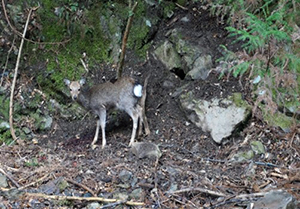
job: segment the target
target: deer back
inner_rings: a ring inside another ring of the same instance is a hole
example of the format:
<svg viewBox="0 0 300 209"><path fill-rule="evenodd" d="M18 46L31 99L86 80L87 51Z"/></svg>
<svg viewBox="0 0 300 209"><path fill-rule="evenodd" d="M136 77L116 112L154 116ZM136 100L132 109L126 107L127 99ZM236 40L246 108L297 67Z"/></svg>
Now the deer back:
<svg viewBox="0 0 300 209"><path fill-rule="evenodd" d="M126 110L128 108L133 108L136 104L138 100L139 99L134 96L133 91L134 86L135 82L134 79L127 77L123 77L115 82L115 83L108 82L101 84L96 85L92 87L89 91L88 98L89 96L89 105L91 109L106 108L110 108L115 107L122 110Z"/></svg>

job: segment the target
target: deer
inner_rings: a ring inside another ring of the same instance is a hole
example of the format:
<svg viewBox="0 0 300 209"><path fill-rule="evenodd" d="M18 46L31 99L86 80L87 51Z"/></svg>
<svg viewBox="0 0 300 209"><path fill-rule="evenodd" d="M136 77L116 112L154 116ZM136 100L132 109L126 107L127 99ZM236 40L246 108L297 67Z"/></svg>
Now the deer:
<svg viewBox="0 0 300 209"><path fill-rule="evenodd" d="M99 131L101 125L102 137L102 149L104 149L106 145L106 138L105 131L107 111L114 109L123 110L131 117L133 124L131 137L129 145L130 146L134 145L139 121L139 128L138 135L142 135L142 127L144 124L145 134L149 136L150 131L145 112L146 88L148 82L149 76L144 80L144 87L134 79L130 77L122 77L113 83L109 81L104 83L95 85L90 88L81 89L85 83L85 79L83 78L78 81L71 81L67 79L64 79L64 83L69 87L71 98L87 110L98 116L95 135L90 147L94 150L97 146L96 143L98 139Z"/></svg>

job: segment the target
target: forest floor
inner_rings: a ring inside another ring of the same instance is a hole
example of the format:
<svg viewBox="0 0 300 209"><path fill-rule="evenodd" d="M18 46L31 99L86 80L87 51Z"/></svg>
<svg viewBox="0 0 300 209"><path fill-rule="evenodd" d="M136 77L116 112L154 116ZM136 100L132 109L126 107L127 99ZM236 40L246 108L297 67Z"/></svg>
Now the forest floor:
<svg viewBox="0 0 300 209"><path fill-rule="evenodd" d="M66 121L56 117L52 131L37 136L38 143L27 142L23 145L5 146L0 148L0 161L4 172L10 179L9 186L22 188L22 195L3 193L0 202L8 208L56 208L61 207L83 208L93 201L88 198L94 195L109 199L129 196L133 202L105 203L108 208L127 208L131 207L152 208L230 208L235 207L246 208L248 203L254 200L257 194L272 190L284 189L300 201L300 185L299 136L294 132L287 134L276 128L269 126L257 117L251 118L241 131L231 136L221 144L216 144L207 133L203 132L189 121L179 107L178 98L173 97L173 93L184 84L190 82L189 88L199 89L197 97L207 99L221 95L225 97L235 92L242 92L245 100L253 105L246 76L242 78L224 77L219 80L219 74L212 72L205 81L199 80L191 82L182 79L174 73L166 71L164 66L153 57L151 51L145 61L137 58L129 50L127 53L124 73L136 77L142 82L147 75L151 74L147 90L146 113L150 126L151 134L138 139L138 141L148 141L159 145L163 155L158 161L146 158L138 159L128 148L132 125L128 115L120 113L116 122L112 117L108 117L107 128L107 145L105 149L97 148L93 151L89 146L93 139L96 125L96 118L91 115L72 121ZM196 42L201 37L205 38L207 46L214 48L216 52L212 57L213 61L220 56L218 49L220 44L228 44L232 41L226 38L228 35L223 26L207 14L188 8L188 10L181 10L168 22L162 23L153 44L164 40L166 31L176 27L186 28L186 38ZM252 160L241 162L233 162L231 157L239 151L250 149L250 141L260 140L266 148L266 155L256 155ZM93 76L93 81L113 78L115 71L111 66L103 65ZM75 200L56 200L54 195L71 195L84 198ZM188 14L193 17L191 22L183 23L177 20ZM55 184L64 180L69 185L63 189ZM125 183L121 174L125 173L129 175ZM139 191L137 196L131 197L133 190ZM46 196L35 196L30 193L40 193ZM137 204L142 202L145 206L129 206ZM172 85L162 85L168 80ZM101 145L101 136L96 144Z"/></svg>

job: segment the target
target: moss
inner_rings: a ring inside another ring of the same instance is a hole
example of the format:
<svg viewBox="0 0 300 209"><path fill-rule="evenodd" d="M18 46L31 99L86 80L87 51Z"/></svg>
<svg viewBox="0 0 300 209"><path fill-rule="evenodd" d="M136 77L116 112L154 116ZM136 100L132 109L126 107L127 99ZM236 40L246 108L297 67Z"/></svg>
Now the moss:
<svg viewBox="0 0 300 209"><path fill-rule="evenodd" d="M9 118L9 101L8 96L2 95L0 95L0 114L2 119L6 119L7 121Z"/></svg>
<svg viewBox="0 0 300 209"><path fill-rule="evenodd" d="M163 4L162 4L164 12L163 11L164 17L165 18L170 18L174 12L174 11L176 7L174 3L172 2L163 1Z"/></svg>
<svg viewBox="0 0 300 209"><path fill-rule="evenodd" d="M292 118L291 118L280 112L277 112L273 114L270 112L265 109L267 108L262 107L261 108L263 111L263 115L264 119L269 125L274 126L280 127L282 130L289 131L290 127L294 124L294 120L297 120ZM299 121L296 122L299 123Z"/></svg>
<svg viewBox="0 0 300 209"><path fill-rule="evenodd" d="M177 0L177 3L182 6L185 6L187 4L187 0Z"/></svg>
<svg viewBox="0 0 300 209"><path fill-rule="evenodd" d="M141 57L145 57L146 53L147 49L148 51L149 45L145 43L150 30L150 28L146 23L147 19L149 21L147 18L147 8L145 4L141 2L138 6L135 13L132 26L130 30L128 41L128 48L133 49L136 53L138 55Z"/></svg>
<svg viewBox="0 0 300 209"><path fill-rule="evenodd" d="M251 108L250 107L250 105L242 98L242 94L238 92L234 93L232 93L234 94L230 97L234 103L237 107L243 107L247 109Z"/></svg>
<svg viewBox="0 0 300 209"><path fill-rule="evenodd" d="M56 92L61 91L63 87L64 89L63 80L66 76L71 79L76 79L86 72L85 71L80 61L84 52L89 59L89 66L92 67L102 61L109 61L108 47L109 41L104 37L102 29L99 23L99 16L94 14L98 14L102 6L102 3L96 3L92 10L85 10L84 7L77 4L71 3L67 0L53 1L45 0L38 11L39 21L42 26L42 28L38 36L40 40L48 42L61 42L68 39L68 41L63 44L57 44L45 45L44 48L38 49L38 46L31 44L26 45L25 53L29 54L28 62L33 65L38 62L44 61L48 60L46 71L38 72L37 79L38 83L42 88L45 93L55 97ZM58 16L54 12L54 8L65 8L66 7L70 7L74 6L74 11L66 11ZM82 16L77 16L77 11L82 11Z"/></svg>

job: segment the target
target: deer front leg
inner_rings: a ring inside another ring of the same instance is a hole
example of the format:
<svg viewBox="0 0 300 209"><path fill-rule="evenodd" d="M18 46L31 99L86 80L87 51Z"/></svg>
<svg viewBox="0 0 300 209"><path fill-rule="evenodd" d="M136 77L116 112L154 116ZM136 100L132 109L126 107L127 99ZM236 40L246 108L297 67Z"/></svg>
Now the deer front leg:
<svg viewBox="0 0 300 209"><path fill-rule="evenodd" d="M97 122L97 124L95 136L93 141L91 145L92 149L94 149L98 146L94 144L96 143L98 139L99 129L101 125L102 137L102 149L104 149L106 145L105 127L106 123L106 110L104 109L100 109L98 113L99 119Z"/></svg>
<svg viewBox="0 0 300 209"><path fill-rule="evenodd" d="M93 140L91 144L91 148L94 149L98 146L94 144L97 142L98 138L100 123L100 117L98 121L97 119L97 123L95 135Z"/></svg>
<svg viewBox="0 0 300 209"><path fill-rule="evenodd" d="M100 112L99 119L101 127L102 133L102 149L104 149L106 145L106 137L105 133L106 119L106 109L101 109Z"/></svg>

